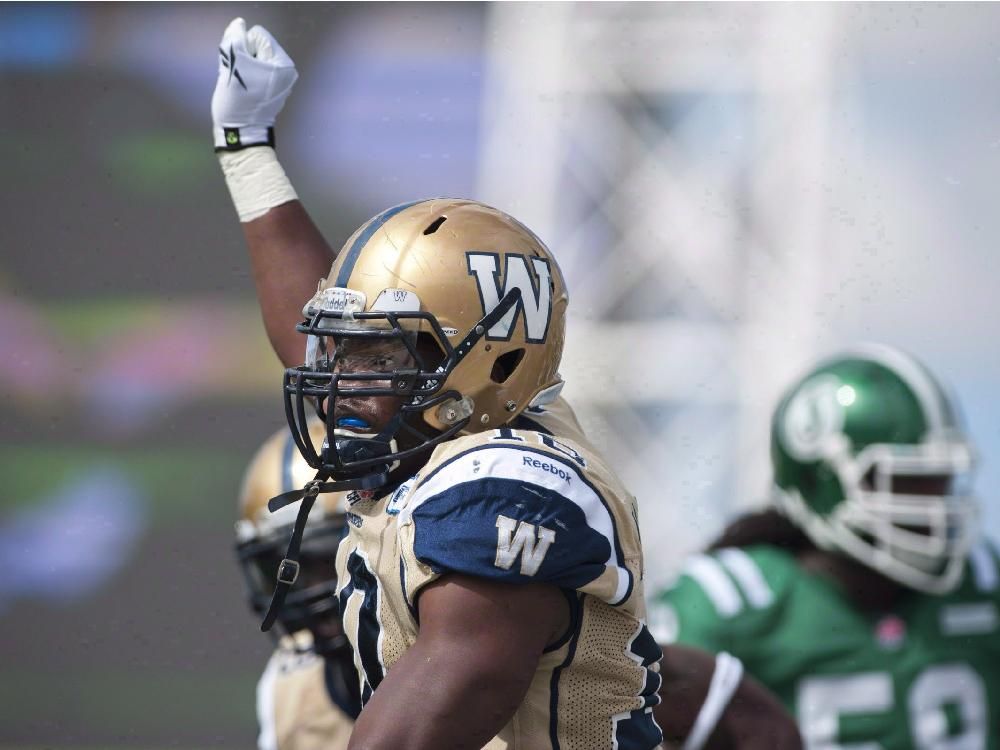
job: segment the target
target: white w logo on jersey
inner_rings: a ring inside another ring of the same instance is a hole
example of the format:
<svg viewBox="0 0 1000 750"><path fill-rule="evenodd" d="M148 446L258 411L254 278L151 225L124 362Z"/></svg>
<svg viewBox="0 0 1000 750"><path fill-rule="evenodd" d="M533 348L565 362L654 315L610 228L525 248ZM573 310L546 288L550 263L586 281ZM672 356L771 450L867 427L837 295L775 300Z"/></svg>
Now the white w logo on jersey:
<svg viewBox="0 0 1000 750"><path fill-rule="evenodd" d="M484 315L496 308L502 298L514 288L520 288L522 300L487 331L487 339L510 340L520 310L524 312L527 342L540 343L545 340L551 314L551 276L548 262L545 258L531 257L531 263L538 280L537 286L528 268L527 261L523 255L509 253L505 255L503 287L499 285L499 255L494 253L467 253L469 273L475 276L484 310Z"/></svg>
<svg viewBox="0 0 1000 750"><path fill-rule="evenodd" d="M547 528L510 518L503 515L498 515L496 523L498 530L498 541L495 565L508 571L520 555L521 559L520 571L522 575L532 576L537 573L555 536L555 532Z"/></svg>

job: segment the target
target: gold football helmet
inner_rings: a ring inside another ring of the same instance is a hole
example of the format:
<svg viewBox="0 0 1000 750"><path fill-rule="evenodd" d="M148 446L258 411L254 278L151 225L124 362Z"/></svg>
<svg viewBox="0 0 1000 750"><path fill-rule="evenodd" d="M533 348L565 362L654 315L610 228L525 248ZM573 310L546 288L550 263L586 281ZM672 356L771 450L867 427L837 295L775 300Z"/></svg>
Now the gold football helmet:
<svg viewBox="0 0 1000 750"><path fill-rule="evenodd" d="M463 431L473 432L504 426L528 407L554 400L563 384L557 371L562 353L568 296L561 271L546 246L526 226L501 211L471 200L432 199L392 207L363 224L349 239L303 312L306 320L297 329L308 336L305 364L287 371L284 386L287 416L295 439L308 464L339 481L354 480L353 487L370 488L384 484L395 462L421 453ZM374 426L361 416L336 414L335 403L375 397L393 399L398 406L387 425ZM320 448L305 428L309 402L327 426Z"/></svg>
<svg viewBox="0 0 1000 750"><path fill-rule="evenodd" d="M258 450L244 474L239 497L239 519L236 523L236 553L246 580L251 609L261 616L267 609L274 590L278 567L285 554L296 518L296 508L287 506L272 513L268 509L268 500L281 493L300 487L312 478L313 473L297 451L289 431L283 428L270 437ZM322 495L317 500L304 529L301 551L301 570L278 615L279 635L292 635L307 629L313 633L314 651L327 654L348 647L340 625L335 594L336 582L334 563L337 547L346 530L345 513L338 505L340 495ZM309 426L313 435L321 440L326 429L322 423L312 420Z"/></svg>

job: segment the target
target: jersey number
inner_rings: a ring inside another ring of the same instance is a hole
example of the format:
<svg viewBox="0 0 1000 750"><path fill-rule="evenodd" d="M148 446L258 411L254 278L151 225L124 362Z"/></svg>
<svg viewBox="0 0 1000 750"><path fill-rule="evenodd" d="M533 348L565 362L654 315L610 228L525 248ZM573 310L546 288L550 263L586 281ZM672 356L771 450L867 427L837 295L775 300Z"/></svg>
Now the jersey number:
<svg viewBox="0 0 1000 750"><path fill-rule="evenodd" d="M339 593L340 613L346 613L351 596L362 598L358 613L357 633L354 638L355 658L360 670L362 706L366 703L384 677L384 670L379 651L381 627L378 617L379 602L381 593L377 579L363 556L356 549L351 552L346 565L349 580Z"/></svg>
<svg viewBox="0 0 1000 750"><path fill-rule="evenodd" d="M909 720L914 747L918 750L970 750L986 747L986 700L982 680L976 672L964 663L931 666L921 672L914 681L907 697ZM894 701L891 676L883 671L834 677L812 677L802 681L798 687L797 703L802 734L806 747L825 750L877 750L883 746L873 742L838 744L839 717L843 715L880 713L892 710ZM956 733L949 731L948 708L957 714L958 728Z"/></svg>

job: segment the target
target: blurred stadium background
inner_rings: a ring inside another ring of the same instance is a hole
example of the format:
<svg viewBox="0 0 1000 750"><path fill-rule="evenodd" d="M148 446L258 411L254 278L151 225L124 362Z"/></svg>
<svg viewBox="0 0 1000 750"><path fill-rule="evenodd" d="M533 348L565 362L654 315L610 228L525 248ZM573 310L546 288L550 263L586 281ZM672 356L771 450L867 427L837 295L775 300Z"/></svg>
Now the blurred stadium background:
<svg viewBox="0 0 1000 750"><path fill-rule="evenodd" d="M490 4L212 5L0 4L0 151L4 172L0 276L0 747L237 748L254 743L253 688L270 647L247 612L231 550L235 488L255 445L283 422L277 389L279 369L262 334L237 222L211 149L209 108L220 32L235 14L269 27L297 62L302 76L278 126L279 153L308 208L336 247L363 220L387 205L428 195L468 195L509 210L535 229L558 253L573 299L564 374L583 421L640 497L649 580L661 583L734 512L761 502L767 481L767 416L782 385L816 355L858 339L884 340L918 353L958 391L983 458L978 484L988 531L1000 526L993 490L1000 476L1000 363L996 186L1000 162L1000 6L989 4Z"/></svg>

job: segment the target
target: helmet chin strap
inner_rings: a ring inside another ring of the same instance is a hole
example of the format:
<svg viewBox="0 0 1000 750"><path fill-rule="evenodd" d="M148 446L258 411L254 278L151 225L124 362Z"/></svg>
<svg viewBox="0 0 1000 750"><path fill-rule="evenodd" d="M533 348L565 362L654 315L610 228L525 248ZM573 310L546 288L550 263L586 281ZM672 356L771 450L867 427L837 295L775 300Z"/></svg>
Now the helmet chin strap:
<svg viewBox="0 0 1000 750"><path fill-rule="evenodd" d="M388 483L392 467L387 463L373 471L360 476L334 481L325 481L330 478L330 471L323 467L302 489L286 492L269 500L268 509L272 513L296 502L301 502L285 555L278 568L275 588L261 627L262 631L267 632L273 626L288 593L298 576L300 568L299 558L301 542L308 516L319 494L352 490L373 490ZM402 414L396 414L378 435L361 438L343 438L336 441L332 448L338 463L343 464L344 457L353 462L370 460L393 453L393 438L402 421Z"/></svg>
<svg viewBox="0 0 1000 750"><path fill-rule="evenodd" d="M262 632L270 631L284 603L286 596L298 577L300 568L299 557L302 538L309 513L320 493L373 489L387 482L389 470L387 465L384 471L352 479L331 482L325 481L329 476L325 469L319 470L314 478L301 489L289 491L273 498L268 502L268 509L272 513L296 502L301 501L285 556L278 567L275 588L261 627Z"/></svg>

